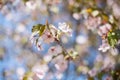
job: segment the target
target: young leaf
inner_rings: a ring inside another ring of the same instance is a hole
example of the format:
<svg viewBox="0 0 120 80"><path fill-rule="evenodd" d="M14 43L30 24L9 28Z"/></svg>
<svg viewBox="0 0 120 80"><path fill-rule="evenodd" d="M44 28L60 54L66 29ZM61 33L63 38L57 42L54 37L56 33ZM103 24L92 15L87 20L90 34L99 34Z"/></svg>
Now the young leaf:
<svg viewBox="0 0 120 80"><path fill-rule="evenodd" d="M108 40L109 45L110 43L110 46L115 47L115 46L120 38L120 30L114 30L113 32L109 32L107 36Z"/></svg>
<svg viewBox="0 0 120 80"><path fill-rule="evenodd" d="M23 0L24 3L28 2L30 0Z"/></svg>
<svg viewBox="0 0 120 80"><path fill-rule="evenodd" d="M39 31L39 35L41 36L42 35L44 31L46 26L41 24L36 24L38 25L34 25L32 29L32 32Z"/></svg>

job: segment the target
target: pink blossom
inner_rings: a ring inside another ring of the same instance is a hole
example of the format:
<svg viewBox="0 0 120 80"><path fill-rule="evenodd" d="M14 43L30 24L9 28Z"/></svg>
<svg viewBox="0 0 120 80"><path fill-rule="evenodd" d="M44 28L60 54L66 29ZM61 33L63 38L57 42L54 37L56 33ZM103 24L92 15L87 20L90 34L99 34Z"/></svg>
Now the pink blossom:
<svg viewBox="0 0 120 80"><path fill-rule="evenodd" d="M56 36L58 30L55 26L50 24L50 26L49 24L50 30L51 32L53 37L57 37Z"/></svg>
<svg viewBox="0 0 120 80"><path fill-rule="evenodd" d="M113 59L110 57L107 56L104 58L102 70L103 69L109 68L107 69L111 68L110 69L114 67L115 62L114 59Z"/></svg>
<svg viewBox="0 0 120 80"><path fill-rule="evenodd" d="M108 23L105 24L99 27L98 32L99 35L101 36L108 33L111 29L112 28L110 24Z"/></svg>
<svg viewBox="0 0 120 80"><path fill-rule="evenodd" d="M105 52L110 49L110 46L106 40L103 40L102 43L102 45L97 49L103 52Z"/></svg>
<svg viewBox="0 0 120 80"><path fill-rule="evenodd" d="M91 70L87 73L92 77L95 77L97 73L97 70L95 68Z"/></svg>
<svg viewBox="0 0 120 80"><path fill-rule="evenodd" d="M53 80L54 76L54 73L50 72L49 71L46 75L44 80Z"/></svg>
<svg viewBox="0 0 120 80"><path fill-rule="evenodd" d="M42 43L40 42L37 43L37 49L40 50L38 51L43 50Z"/></svg>
<svg viewBox="0 0 120 80"><path fill-rule="evenodd" d="M60 72L64 72L67 68L67 61L63 60L59 61L59 62L55 64L56 69Z"/></svg>
<svg viewBox="0 0 120 80"><path fill-rule="evenodd" d="M101 23L101 18L99 17L89 17L88 20L85 21L85 25L86 25L88 29L93 30L97 28Z"/></svg>
<svg viewBox="0 0 120 80"><path fill-rule="evenodd" d="M67 69L68 65L67 63L69 63L65 60L63 55L60 55L54 59L53 62L55 63L55 67L57 70L57 71L62 73L63 72Z"/></svg>
<svg viewBox="0 0 120 80"><path fill-rule="evenodd" d="M32 69L32 70L39 79L43 79L45 75L48 70L48 66L45 64L39 64L35 65Z"/></svg>
<svg viewBox="0 0 120 80"><path fill-rule="evenodd" d="M54 47L50 47L48 51L49 54L53 54L54 55L62 52L62 50L61 46L52 46Z"/></svg>
<svg viewBox="0 0 120 80"><path fill-rule="evenodd" d="M54 40L55 40L53 36L50 32L49 30L46 30L42 36L44 42L49 44L50 43L54 42Z"/></svg>
<svg viewBox="0 0 120 80"><path fill-rule="evenodd" d="M57 46L50 47L48 51L48 54L44 56L44 61L48 62L53 59L52 58L52 57L58 55L56 54L62 53L62 49L61 46L57 45Z"/></svg>

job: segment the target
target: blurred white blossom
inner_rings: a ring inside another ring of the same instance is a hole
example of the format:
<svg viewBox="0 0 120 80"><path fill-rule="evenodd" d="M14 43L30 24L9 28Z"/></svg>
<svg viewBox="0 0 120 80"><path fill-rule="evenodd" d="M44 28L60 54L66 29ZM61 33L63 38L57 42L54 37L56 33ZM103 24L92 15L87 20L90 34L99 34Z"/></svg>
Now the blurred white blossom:
<svg viewBox="0 0 120 80"><path fill-rule="evenodd" d="M72 30L67 23L63 22L64 23L60 23L59 22L58 27L62 32L67 34L71 36L72 36Z"/></svg>
<svg viewBox="0 0 120 80"><path fill-rule="evenodd" d="M110 69L114 68L115 62L113 58L109 56L106 56L103 61L103 64L102 69Z"/></svg>
<svg viewBox="0 0 120 80"><path fill-rule="evenodd" d="M16 72L20 79L22 79L25 73L25 69L22 67L18 67L16 70Z"/></svg>
<svg viewBox="0 0 120 80"><path fill-rule="evenodd" d="M88 73L91 77L95 77L97 73L97 71L94 67L93 69L88 72Z"/></svg>
<svg viewBox="0 0 120 80"><path fill-rule="evenodd" d="M31 0L32 1L28 1L27 0L26 5L28 8L29 9L34 10L37 6L35 2Z"/></svg>
<svg viewBox="0 0 120 80"><path fill-rule="evenodd" d="M74 19L79 20L81 17L79 13L73 13L73 18L76 18Z"/></svg>
<svg viewBox="0 0 120 80"><path fill-rule="evenodd" d="M98 33L100 36L107 34L112 28L112 26L108 23L105 24L101 26L99 26Z"/></svg>
<svg viewBox="0 0 120 80"><path fill-rule="evenodd" d="M68 62L65 60L63 55L60 55L54 59L55 63L55 68L56 68L58 72L62 73L66 70L68 66Z"/></svg>
<svg viewBox="0 0 120 80"><path fill-rule="evenodd" d="M93 30L95 30L101 23L102 22L101 17L87 17L89 18L85 21L85 25L86 25L88 29Z"/></svg>
<svg viewBox="0 0 120 80"><path fill-rule="evenodd" d="M87 42L87 37L83 35L79 35L78 37L77 35L76 42L79 44L83 44Z"/></svg>
<svg viewBox="0 0 120 80"><path fill-rule="evenodd" d="M109 50L110 48L110 46L106 40L102 40L102 45L97 49L103 52L105 52Z"/></svg>
<svg viewBox="0 0 120 80"><path fill-rule="evenodd" d="M42 63L40 64L38 64L33 67L32 70L36 75L39 79L43 79L45 75L48 70L48 66L46 64Z"/></svg>

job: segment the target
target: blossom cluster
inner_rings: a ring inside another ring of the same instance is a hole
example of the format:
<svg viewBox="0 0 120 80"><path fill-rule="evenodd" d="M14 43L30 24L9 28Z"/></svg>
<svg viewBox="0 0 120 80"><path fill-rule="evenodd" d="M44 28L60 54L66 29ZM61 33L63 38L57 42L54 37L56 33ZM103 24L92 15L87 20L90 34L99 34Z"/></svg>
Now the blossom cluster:
<svg viewBox="0 0 120 80"><path fill-rule="evenodd" d="M46 25L37 24L39 25L33 26L32 32L33 32L30 38L31 42L32 43L36 45L38 50L44 50L42 46L42 44L44 44L45 43L46 44L55 43L56 41L57 45L55 46L51 46L48 50L47 54L45 55L43 59L45 63L48 63L52 61L53 64L54 62L54 66L57 70L57 72L56 73L59 79L63 76L62 75L61 73L63 73L67 68L67 60L65 58L66 51L65 50L61 44L60 41L61 36L63 35L72 36L72 30L67 23L63 22L65 23L60 23L59 22L58 27L57 29L54 25L50 24L49 26L48 22ZM37 71L37 68L34 69L36 70L32 71L36 73L35 74L39 79L43 79L45 76L46 70L45 68L45 72L44 70L40 70L40 69L39 67ZM61 76L61 77L59 76L60 74Z"/></svg>
<svg viewBox="0 0 120 80"><path fill-rule="evenodd" d="M30 39L33 44L37 44L36 45L38 49L38 50L42 50L43 48L42 49L42 44L45 43L49 44L54 42L60 40L60 36L64 35L68 35L71 36L72 34L72 30L69 26L68 24L64 23L59 23L58 28L57 28L53 25L52 24L48 25L39 25L39 24L34 27L33 26L33 31L35 28L35 32L34 30L33 32ZM53 49L50 50L54 51L54 47ZM36 29L37 27L37 31Z"/></svg>
<svg viewBox="0 0 120 80"><path fill-rule="evenodd" d="M49 44L52 43L57 42L57 45L53 46L51 46L48 50L47 54L44 57L44 61L48 63L51 61L54 63L54 66L57 70L57 72L56 72L59 78L59 80L62 76L61 72L62 73L66 70L68 66L67 64L68 64L67 60L72 59L70 58L74 59L79 55L77 54L81 52L76 52L73 50L69 52L66 49L63 48L65 47L61 45L60 38L65 35L70 36L72 35L72 29L65 23L59 23L57 28L55 26L51 24L41 25L40 23L39 27L40 26L39 28L35 26L35 28L33 25L32 33L33 31L31 38L31 42L37 46L38 50L43 50L42 44L45 43ZM106 52L110 49L115 47L117 44L119 39L119 29L117 28L116 27L115 23L117 22L115 17L112 15L108 15L108 14L103 12L98 9L88 8L89 9L84 9L79 12L74 12L72 16L75 20L79 21L82 17L83 19L84 25L86 26L88 30L93 30L91 31L95 32L101 37L102 41L101 41L102 43L98 49L99 51ZM82 72L83 74L87 74L91 77L95 77L96 75L100 73L100 70L111 69L114 67L115 63L114 58L112 61L111 59L113 58L105 56L104 58L98 55L96 58L94 65L95 66L91 69L87 67L87 64L81 64L78 66L78 70ZM79 45L84 44L86 43L88 38L80 36L79 35L76 39L76 41ZM73 2L69 3L71 7L79 8L79 6L74 6L75 3L76 5L79 4L73 1ZM42 78L39 79L41 79L46 75L42 75ZM83 54L79 54L80 55L84 56L83 55ZM81 50L82 53L82 49L78 49ZM54 10L51 11L55 12ZM111 80L111 77L107 77L110 78ZM77 27L76 29L78 29ZM67 53L65 52L67 51ZM46 73L45 71L44 73ZM100 59L97 59L98 58ZM100 61L101 60L103 61ZM100 64L97 64L98 63Z"/></svg>
<svg viewBox="0 0 120 80"><path fill-rule="evenodd" d="M120 30L119 26L120 22L120 5L119 0L0 0L0 19L1 17L0 25L1 23L0 32L0 41L1 39L0 48L0 66L1 64L0 73L1 73L0 80L58 80L79 80L77 79L85 80L86 77L89 80L119 80L120 76L119 66L120 60L119 54L120 50ZM50 23L58 24L58 27L51 24L35 24L36 23L43 23L46 19L50 21ZM59 21L67 21L73 27L71 29L69 25L65 23L58 23ZM34 24L32 31L32 35L30 37L30 27ZM29 36L31 42L36 46L35 49L28 40ZM98 42L101 42L101 44L97 51L96 48L100 43ZM103 52L106 52L106 55L98 51L99 50ZM35 51L37 47L39 51ZM72 30L75 31L72 34ZM73 36L70 39L69 36ZM115 66L118 64L118 67ZM119 49L119 51L116 50Z"/></svg>
<svg viewBox="0 0 120 80"><path fill-rule="evenodd" d="M100 12L102 11L91 9L86 9L88 10L83 10L81 13L84 15L86 15L86 13L88 14L87 19L85 16L85 22L84 20L85 25L87 28L88 29L93 31L94 32L98 31L97 32L99 36L100 36L102 40L102 45L97 49L103 52L105 52L109 50L111 48L115 47L115 45L117 45L120 38L119 36L116 36L120 34L119 28L116 28L116 26L114 24L117 22L115 17L112 15L106 16L105 13ZM117 29L119 32L116 33ZM114 39L116 40L113 40Z"/></svg>

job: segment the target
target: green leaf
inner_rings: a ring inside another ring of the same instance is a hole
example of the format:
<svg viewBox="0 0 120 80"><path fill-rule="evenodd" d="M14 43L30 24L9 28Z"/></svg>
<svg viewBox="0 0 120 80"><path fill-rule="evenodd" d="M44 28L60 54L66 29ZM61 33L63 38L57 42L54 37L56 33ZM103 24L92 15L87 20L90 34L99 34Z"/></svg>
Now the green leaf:
<svg viewBox="0 0 120 80"><path fill-rule="evenodd" d="M117 39L120 39L120 30L118 29L116 30L115 31Z"/></svg>
<svg viewBox="0 0 120 80"><path fill-rule="evenodd" d="M117 43L120 38L120 30L118 29L119 30L115 30L111 32L109 32L107 36L108 42L110 45L110 46L114 47Z"/></svg>
<svg viewBox="0 0 120 80"><path fill-rule="evenodd" d="M28 71L30 72L25 73L24 77L23 75L23 80L29 80L29 78L31 78L34 74L35 73Z"/></svg>
<svg viewBox="0 0 120 80"><path fill-rule="evenodd" d="M105 73L101 72L97 74L97 76L98 80L102 80L102 78L104 74Z"/></svg>
<svg viewBox="0 0 120 80"><path fill-rule="evenodd" d="M23 0L24 3L28 2L30 0Z"/></svg>
<svg viewBox="0 0 120 80"><path fill-rule="evenodd" d="M88 77L88 80L94 80L94 78L92 77Z"/></svg>
<svg viewBox="0 0 120 80"><path fill-rule="evenodd" d="M108 33L108 42L110 45L110 46L114 47L116 45L117 41L115 33L111 32L113 33ZM114 35L113 36L113 34L114 34Z"/></svg>
<svg viewBox="0 0 120 80"><path fill-rule="evenodd" d="M39 35L41 36L42 35L44 31L46 26L41 24L36 24L38 25L34 25L32 29L32 32L39 31Z"/></svg>
<svg viewBox="0 0 120 80"><path fill-rule="evenodd" d="M28 80L28 78L29 77L25 76L24 75L23 80Z"/></svg>

